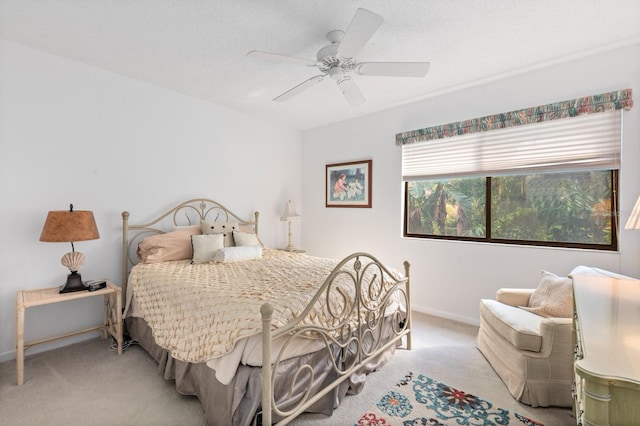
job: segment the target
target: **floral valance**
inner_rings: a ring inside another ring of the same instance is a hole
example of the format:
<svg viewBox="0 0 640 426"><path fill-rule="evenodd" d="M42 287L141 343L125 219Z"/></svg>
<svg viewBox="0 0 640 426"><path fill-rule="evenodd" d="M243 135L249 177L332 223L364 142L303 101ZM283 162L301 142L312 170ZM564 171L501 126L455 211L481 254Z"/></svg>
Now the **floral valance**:
<svg viewBox="0 0 640 426"><path fill-rule="evenodd" d="M569 100L503 113L410 131L396 134L396 145L403 145L467 134L528 124L551 120L561 119L599 112L622 109L631 109L633 105L632 94L632 88Z"/></svg>

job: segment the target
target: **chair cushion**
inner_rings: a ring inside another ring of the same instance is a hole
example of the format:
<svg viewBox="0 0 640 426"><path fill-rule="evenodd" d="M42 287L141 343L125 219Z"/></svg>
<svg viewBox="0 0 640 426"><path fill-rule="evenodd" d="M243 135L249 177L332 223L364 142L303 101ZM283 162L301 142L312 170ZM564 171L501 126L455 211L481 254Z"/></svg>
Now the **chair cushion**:
<svg viewBox="0 0 640 426"><path fill-rule="evenodd" d="M541 279L539 285L530 296L528 306L521 306L521 308L544 317L569 318L573 315L573 290L572 279L567 277L560 277L550 272L545 271L541 271Z"/></svg>
<svg viewBox="0 0 640 426"><path fill-rule="evenodd" d="M481 323L483 320L507 341L515 347L521 350L526 350L536 352L540 352L542 345L542 337L540 333L540 325L544 318L540 316L513 306L504 304L491 299L481 299L480 308Z"/></svg>

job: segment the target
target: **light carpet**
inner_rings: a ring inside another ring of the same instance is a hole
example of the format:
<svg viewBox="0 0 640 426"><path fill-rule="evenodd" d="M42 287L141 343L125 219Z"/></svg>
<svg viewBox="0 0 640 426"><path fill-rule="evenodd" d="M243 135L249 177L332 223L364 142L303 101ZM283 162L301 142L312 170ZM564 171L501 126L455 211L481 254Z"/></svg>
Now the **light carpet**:
<svg viewBox="0 0 640 426"><path fill-rule="evenodd" d="M496 407L490 402L471 394L444 384L425 375L410 372L402 379L374 405L357 420L356 426L394 426L427 425L431 426L464 425L479 426L512 425L543 426L543 424L520 414L501 408Z"/></svg>
<svg viewBox="0 0 640 426"><path fill-rule="evenodd" d="M128 348L120 356L109 350L110 342L106 340L90 340L37 354L29 350L25 362L25 384L16 387L16 364L14 359L0 363L0 425L41 426L173 426L177 425L204 426L205 422L198 398L179 394L176 390L174 380L165 380L156 363L141 347L134 345ZM399 349L382 370L369 375L360 394L348 396L331 416L307 413L294 420L290 426L321 426L352 425L358 417L409 371L418 371L442 382L483 397L499 406L540 421L547 426L576 426L571 409L551 407L547 408L535 408L519 403L509 393L507 388L475 346L479 327L414 312L413 317L413 350Z"/></svg>

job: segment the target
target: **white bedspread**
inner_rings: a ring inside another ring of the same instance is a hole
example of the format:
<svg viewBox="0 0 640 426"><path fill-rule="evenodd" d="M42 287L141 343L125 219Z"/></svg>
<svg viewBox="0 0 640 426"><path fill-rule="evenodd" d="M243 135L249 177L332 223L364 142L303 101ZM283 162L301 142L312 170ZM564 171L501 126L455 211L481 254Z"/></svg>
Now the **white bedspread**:
<svg viewBox="0 0 640 426"><path fill-rule="evenodd" d="M239 363L260 365L262 322L259 308L267 301L274 306L272 326L277 329L300 315L339 261L285 252L266 248L261 259L225 264L205 264L191 265L188 260L136 265L130 273L128 290L133 294L128 295L125 316L142 316L150 327L157 344L170 352L174 358L188 362L205 362L216 371L216 377L223 383L230 382ZM322 327L333 327L339 321L327 313L325 298L320 298L309 318L309 322ZM307 353L317 349L319 344L308 339L301 339L299 353ZM343 302L341 296L329 299L334 311L338 312Z"/></svg>
<svg viewBox="0 0 640 426"><path fill-rule="evenodd" d="M287 253L275 250L265 250L262 259L226 264L204 264L192 265L187 261L176 261L151 264L138 264L132 269L129 280L140 312L152 330L157 343L162 347L169 350L176 359L188 362L202 362L231 351L238 340L260 333L262 328L260 308L266 301L274 305L273 324L275 328L283 326L302 312L337 262L329 259ZM324 312L319 311L314 316L321 326L330 326L330 318L324 317Z"/></svg>

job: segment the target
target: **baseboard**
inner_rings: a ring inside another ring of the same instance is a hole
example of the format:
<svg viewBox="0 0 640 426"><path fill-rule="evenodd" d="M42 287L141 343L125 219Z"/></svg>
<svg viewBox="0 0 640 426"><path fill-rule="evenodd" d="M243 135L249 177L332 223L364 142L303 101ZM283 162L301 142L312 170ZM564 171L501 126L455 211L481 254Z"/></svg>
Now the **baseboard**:
<svg viewBox="0 0 640 426"><path fill-rule="evenodd" d="M25 357L26 357L51 350L80 343L89 340L93 340L101 337L99 331L82 335L71 336L67 338L37 345L25 351ZM16 359L16 349L0 353L0 362L15 361Z"/></svg>
<svg viewBox="0 0 640 426"><path fill-rule="evenodd" d="M0 353L0 362L5 362L13 360L17 359L16 358L16 351L14 350L10 351L8 351Z"/></svg>
<svg viewBox="0 0 640 426"><path fill-rule="evenodd" d="M412 311L414 311L446 319L466 324L476 326L480 326L479 318L474 318L452 314L448 312L431 309L418 306L412 305Z"/></svg>

